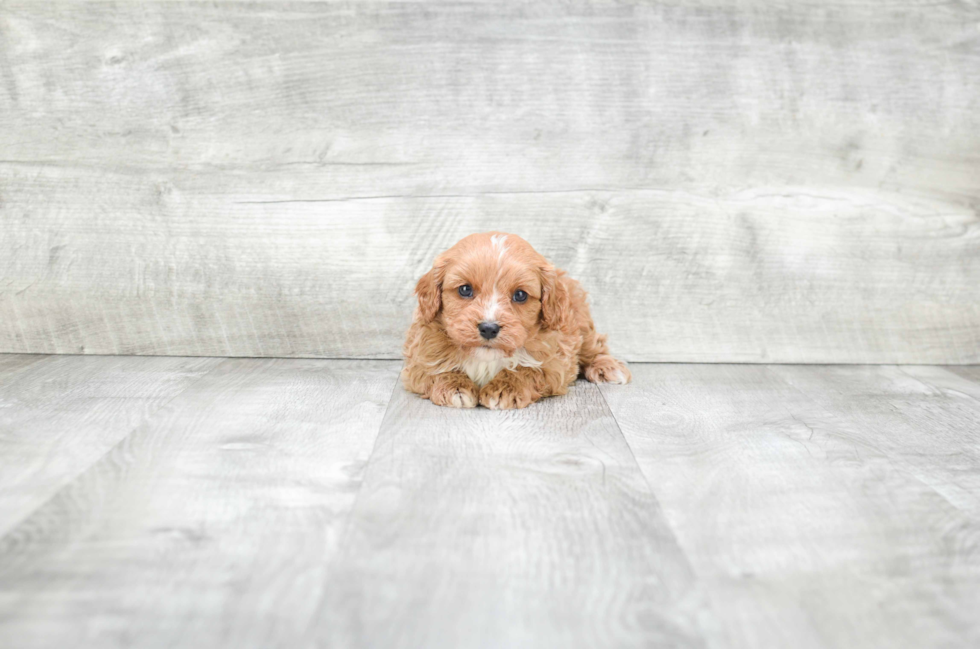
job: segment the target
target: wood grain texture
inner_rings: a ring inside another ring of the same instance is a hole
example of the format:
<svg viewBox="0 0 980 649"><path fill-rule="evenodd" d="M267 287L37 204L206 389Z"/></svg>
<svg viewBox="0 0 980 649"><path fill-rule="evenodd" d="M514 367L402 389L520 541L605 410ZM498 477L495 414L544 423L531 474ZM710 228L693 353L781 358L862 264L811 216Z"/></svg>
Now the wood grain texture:
<svg viewBox="0 0 980 649"><path fill-rule="evenodd" d="M980 524L980 445L976 442L980 428L980 385L941 368L906 366L844 369L832 367L818 373L795 367L777 367L772 369L825 407L846 418L866 431L876 450L942 496L958 509Z"/></svg>
<svg viewBox="0 0 980 649"><path fill-rule="evenodd" d="M0 351L265 356L396 357L412 307L409 289L437 252L473 230L504 229L523 235L592 290L597 321L627 360L970 363L980 359L980 7L965 2L823 3L699 2L625 3L598 1L575 3L398 2L198 3L4 2L0 14Z"/></svg>
<svg viewBox="0 0 980 649"><path fill-rule="evenodd" d="M980 383L980 366L972 366L949 367L945 368L948 371L964 378L975 385ZM975 391L970 390L970 395L975 394Z"/></svg>
<svg viewBox="0 0 980 649"><path fill-rule="evenodd" d="M593 385L581 381L566 396L549 398L521 411L456 410L438 407L398 388L394 395L329 582L330 586L317 615L313 638L318 646L359 647L604 647L702 646L695 618L701 602L691 571L600 394Z"/></svg>
<svg viewBox="0 0 980 649"><path fill-rule="evenodd" d="M812 647L976 646L980 637L975 611L980 607L980 522L962 494L980 471L974 440L980 403L948 390L926 387L897 368L691 365L633 365L634 383L622 389L602 389L713 609L702 625L709 645L721 647L793 646Z"/></svg>
<svg viewBox="0 0 980 649"><path fill-rule="evenodd" d="M0 356L0 534L6 532L85 470L122 439L150 418L162 407L218 363L218 359L184 358Z"/></svg>
<svg viewBox="0 0 980 649"><path fill-rule="evenodd" d="M146 358L0 356L0 513L14 497L34 494L34 510L13 527L0 529L0 646L31 649L45 647L535 647L604 646L966 647L980 644L980 501L980 453L975 442L980 412L980 368L633 364L634 384L601 388L580 381L569 394L514 412L441 409L396 387L398 363L370 361ZM111 448L97 433L124 429L136 427Z"/></svg>
<svg viewBox="0 0 980 649"><path fill-rule="evenodd" d="M353 502L397 374L396 363L295 360L236 360L225 360L0 540L0 636L23 648L62 646L109 647L294 647L324 587L324 568L335 550L343 519Z"/></svg>
<svg viewBox="0 0 980 649"><path fill-rule="evenodd" d="M19 205L56 204L58 217L35 216L7 230L19 252L0 261L12 284L0 300L0 345L30 352L104 352L208 355L397 357L414 305L412 287L436 254L467 233L490 226L522 235L581 281L591 293L597 325L610 336L614 350L631 360L844 361L970 362L980 358L980 233L975 218L933 204L911 209L911 200L871 196L705 198L679 192L584 192L229 206L226 199L209 196L208 180L192 176L160 202L159 185L141 177L106 179L100 174L47 169L8 186L7 195L25 194ZM37 237L38 228L64 231L44 244ZM117 179L130 189L111 198ZM137 220L138 234L118 235Z"/></svg>
<svg viewBox="0 0 980 649"><path fill-rule="evenodd" d="M0 385L10 381L18 374L30 366L46 359L48 355L12 354L4 354L0 353L0 375L4 380Z"/></svg>

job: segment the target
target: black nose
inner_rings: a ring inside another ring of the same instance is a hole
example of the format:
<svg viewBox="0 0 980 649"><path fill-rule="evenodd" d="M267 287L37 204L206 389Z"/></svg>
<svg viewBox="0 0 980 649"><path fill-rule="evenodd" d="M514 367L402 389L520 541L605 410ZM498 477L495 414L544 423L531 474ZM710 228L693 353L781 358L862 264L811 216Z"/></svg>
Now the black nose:
<svg viewBox="0 0 980 649"><path fill-rule="evenodd" d="M481 337L488 340L495 338L500 331L500 327L497 323L481 322L478 327Z"/></svg>

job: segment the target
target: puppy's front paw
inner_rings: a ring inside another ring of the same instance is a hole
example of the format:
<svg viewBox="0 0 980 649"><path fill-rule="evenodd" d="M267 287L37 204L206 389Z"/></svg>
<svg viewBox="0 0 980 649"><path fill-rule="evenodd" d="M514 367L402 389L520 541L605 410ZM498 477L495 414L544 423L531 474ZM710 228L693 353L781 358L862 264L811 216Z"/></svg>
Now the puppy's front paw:
<svg viewBox="0 0 980 649"><path fill-rule="evenodd" d="M584 374L587 380L594 383L604 383L625 384L630 382L631 378L631 373L624 363L607 354L600 354L593 360L592 364L584 368Z"/></svg>
<svg viewBox="0 0 980 649"><path fill-rule="evenodd" d="M479 403L488 409L513 409L526 407L538 399L529 389L521 389L508 384L499 384L492 382L482 388L479 397Z"/></svg>
<svg viewBox="0 0 980 649"><path fill-rule="evenodd" d="M432 388L429 398L436 405L459 408L474 408L478 402L478 394L476 386L466 376L458 377L450 375L442 375Z"/></svg>

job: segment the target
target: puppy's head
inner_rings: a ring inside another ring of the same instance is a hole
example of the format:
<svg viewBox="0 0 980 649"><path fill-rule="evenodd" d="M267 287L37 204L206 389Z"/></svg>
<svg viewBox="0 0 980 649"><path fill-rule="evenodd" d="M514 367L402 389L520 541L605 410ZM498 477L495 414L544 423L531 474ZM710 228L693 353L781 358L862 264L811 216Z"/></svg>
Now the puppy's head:
<svg viewBox="0 0 980 649"><path fill-rule="evenodd" d="M419 304L418 316L424 323L438 321L452 340L462 348L473 350L494 349L509 354L524 346L525 340L540 328L562 329L569 325L571 318L571 305L569 295L555 268L525 241L516 235L493 232L468 236L438 257L431 270L420 279L416 288Z"/></svg>

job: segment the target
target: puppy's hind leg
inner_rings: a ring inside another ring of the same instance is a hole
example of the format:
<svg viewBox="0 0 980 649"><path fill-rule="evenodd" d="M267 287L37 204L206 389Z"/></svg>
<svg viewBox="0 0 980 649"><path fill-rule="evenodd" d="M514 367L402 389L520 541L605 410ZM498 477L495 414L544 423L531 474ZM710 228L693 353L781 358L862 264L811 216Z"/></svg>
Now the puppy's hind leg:
<svg viewBox="0 0 980 649"><path fill-rule="evenodd" d="M631 374L629 370L623 362L607 354L601 354L596 356L591 365L583 367L583 373L587 380L594 383L604 383L625 384L631 382Z"/></svg>
<svg viewBox="0 0 980 649"><path fill-rule="evenodd" d="M598 334L593 329L584 336L583 344L580 354L581 371L587 380L594 383L604 383L625 384L630 382L631 374L625 363L610 355L606 340L606 336Z"/></svg>

